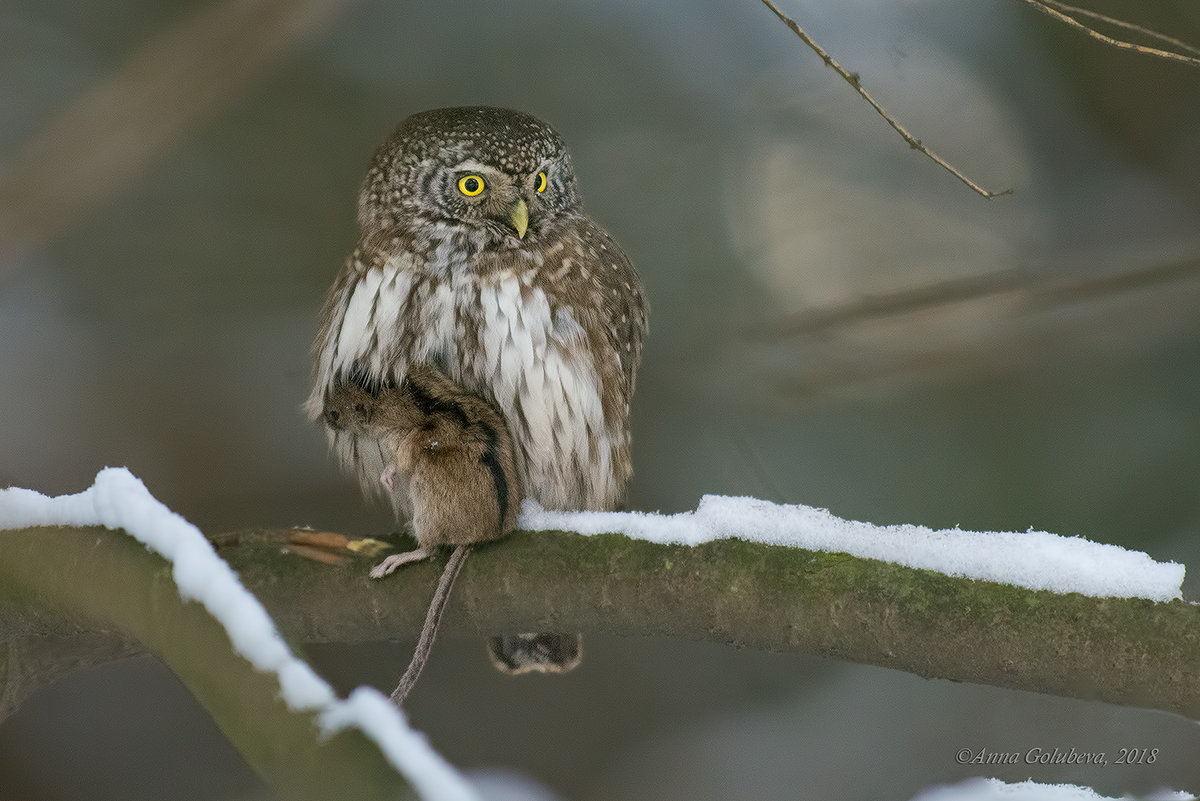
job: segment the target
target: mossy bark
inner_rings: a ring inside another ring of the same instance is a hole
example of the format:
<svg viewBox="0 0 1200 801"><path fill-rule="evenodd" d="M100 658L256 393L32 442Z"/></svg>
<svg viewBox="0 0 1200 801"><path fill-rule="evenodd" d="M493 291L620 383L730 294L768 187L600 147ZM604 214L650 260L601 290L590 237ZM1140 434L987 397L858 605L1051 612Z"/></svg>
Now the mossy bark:
<svg viewBox="0 0 1200 801"><path fill-rule="evenodd" d="M587 537L563 532L517 532L504 540L476 547L460 575L443 622L445 630L486 634L502 631L592 631L705 639L774 650L797 650L935 677L1170 711L1200 720L1200 607L1179 600L1168 603L1043 592L960 578L850 556L727 540L691 547L658 545L614 534ZM261 599L287 637L298 642L360 642L412 637L419 628L443 564L441 560L410 566L382 582L366 577L370 559L356 558L335 567L299 557L278 547L286 531L245 531L220 539L240 544L220 549L249 589ZM19 606L0 607L0 634L15 637L75 630L62 616L35 610L64 609L75 619L112 620L110 592L123 596L126 616L151 618L174 591L165 568L115 586L96 583L95 552L140 550L125 536L92 528L9 532L0 586L29 584L25 571L48 571L52 585L72 584L73 592L54 591L51 598L27 593ZM170 647L176 628L155 624L124 630L176 668ZM192 679L198 693L221 694L227 676L217 672ZM26 556L14 561L11 550L17 542Z"/></svg>
<svg viewBox="0 0 1200 801"><path fill-rule="evenodd" d="M223 627L197 603L182 601L171 577L171 565L123 533L99 528L34 528L0 532L0 634L8 635L0 651L0 683L14 688L6 704L10 713L23 693L37 686L36 675L65 667L47 665L45 656L54 652L30 645L38 637L72 643L61 653L72 664L80 660L94 662L107 651L113 658L131 652L125 641L132 640L163 660L206 709L243 757L283 798L324 800L332 798L405 799L416 797L407 783L386 761L375 745L357 730L347 730L322 740L311 712L291 712L280 698L276 677L261 673L233 650ZM96 643L97 651L91 658L81 657L77 648L89 627L96 633L110 632L114 638L109 644Z"/></svg>
<svg viewBox="0 0 1200 801"><path fill-rule="evenodd" d="M445 629L489 634L501 631L603 631L620 634L685 637L781 651L796 650L942 678L1166 710L1200 720L1200 607L1188 603L1050 593L945 575L857 557L725 539L693 547L660 545L616 535L585 536L560 532L518 532L502 541L476 548L461 573L444 620ZM273 614L283 630L306 641L357 642L412 636L419 628L443 562L410 566L383 582L366 578L366 561L334 568L278 553L278 549L249 547L227 550L226 556Z"/></svg>

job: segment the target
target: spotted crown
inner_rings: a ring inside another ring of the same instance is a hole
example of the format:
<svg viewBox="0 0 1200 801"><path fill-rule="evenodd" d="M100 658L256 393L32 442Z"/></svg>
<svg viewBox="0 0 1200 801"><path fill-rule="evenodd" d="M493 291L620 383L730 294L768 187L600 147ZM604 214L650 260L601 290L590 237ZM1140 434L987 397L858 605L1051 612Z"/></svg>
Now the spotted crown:
<svg viewBox="0 0 1200 801"><path fill-rule="evenodd" d="M387 229L424 224L432 221L474 224L481 218L452 188L458 173L480 167L500 172L506 179L494 188L502 194L495 203L515 202L523 187L520 182L544 170L548 176L545 191L528 196L530 210L549 223L557 212L577 211L580 204L574 172L563 140L549 125L528 114L509 109L489 107L451 107L422 112L406 118L377 151L359 197L359 220L364 229Z"/></svg>

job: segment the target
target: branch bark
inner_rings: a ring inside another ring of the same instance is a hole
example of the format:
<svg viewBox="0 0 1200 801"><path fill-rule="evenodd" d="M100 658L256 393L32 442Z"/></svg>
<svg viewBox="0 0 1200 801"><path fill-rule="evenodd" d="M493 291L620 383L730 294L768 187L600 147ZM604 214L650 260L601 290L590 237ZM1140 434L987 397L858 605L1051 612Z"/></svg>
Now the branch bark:
<svg viewBox="0 0 1200 801"><path fill-rule="evenodd" d="M0 532L5 554L0 561L0 658L1 713L11 713L45 673L60 675L70 668L132 653L125 640L133 640L162 659L199 701L246 760L283 798L319 801L334 798L390 800L415 798L412 789L363 733L349 728L323 740L311 712L291 712L280 698L277 678L256 670L232 649L224 628L197 603L182 601L171 577L171 565L123 533L96 528L37 528ZM90 639L93 652L80 653Z"/></svg>
<svg viewBox="0 0 1200 801"><path fill-rule="evenodd" d="M728 540L692 547L658 545L613 534L587 537L563 532L517 532L504 540L477 547L463 569L443 621L447 630L480 634L524 630L604 631L627 635L655 635L710 640L780 651L796 650L935 677L1169 711L1200 720L1200 607L1184 602L1063 595L953 577L850 556ZM238 544L221 549L248 588L262 600L283 632L293 640L352 643L412 636L418 631L442 567L440 561L408 567L388 581L367 578L369 559L352 558L334 567L280 551L289 531L241 531L222 540ZM61 561L92 562L95 554L131 547L122 534L93 529L42 529L11 533L23 557L0 560L0 588L28 582L27 571L44 571ZM10 638L74 630L62 617L26 606L0 606L0 632ZM75 591L74 615L95 614L95 589ZM156 628L135 633L148 649L163 654L161 639L174 633ZM146 586L123 591L144 607L155 603ZM59 568L53 581L87 584L86 575L64 576Z"/></svg>

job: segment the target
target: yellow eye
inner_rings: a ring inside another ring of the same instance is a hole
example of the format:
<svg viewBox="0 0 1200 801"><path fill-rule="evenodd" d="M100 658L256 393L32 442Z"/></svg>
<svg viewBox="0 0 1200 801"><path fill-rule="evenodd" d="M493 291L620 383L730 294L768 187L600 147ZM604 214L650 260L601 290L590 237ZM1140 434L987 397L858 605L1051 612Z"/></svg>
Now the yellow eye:
<svg viewBox="0 0 1200 801"><path fill-rule="evenodd" d="M470 197L476 196L482 193L485 187L485 183L482 177L475 175L468 175L459 179L457 183L457 187L462 194Z"/></svg>
<svg viewBox="0 0 1200 801"><path fill-rule="evenodd" d="M545 172L542 171L537 174L535 181L535 186L536 192L541 193L547 188L547 177Z"/></svg>

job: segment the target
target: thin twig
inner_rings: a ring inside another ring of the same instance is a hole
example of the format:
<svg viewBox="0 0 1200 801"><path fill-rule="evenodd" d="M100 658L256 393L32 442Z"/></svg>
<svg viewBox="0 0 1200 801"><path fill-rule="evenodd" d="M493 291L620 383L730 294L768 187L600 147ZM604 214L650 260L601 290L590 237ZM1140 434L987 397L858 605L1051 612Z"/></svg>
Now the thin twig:
<svg viewBox="0 0 1200 801"><path fill-rule="evenodd" d="M1171 51L1163 50L1116 39L1101 33L1080 22L1069 14L1073 13L1095 19L1169 43L1188 51L1200 55L1200 50L1178 40L1134 24L1115 19L1098 13L1060 3L1055 0L1021 0L1040 12L1083 32L1092 38L1116 48L1153 56L1189 65L1195 67L1200 67L1200 58Z"/></svg>
<svg viewBox="0 0 1200 801"><path fill-rule="evenodd" d="M852 327L875 321L928 311L943 310L1015 293L1022 293L1029 303L1044 307L1078 303L1095 298L1109 298L1136 290L1175 285L1200 278L1200 259L1190 258L1155 261L1147 266L1116 270L1099 268L1094 259L1085 266L1066 271L1019 267L973 276L954 278L879 295L867 295L842 305L811 309L795 315L783 323L761 331L758 335L772 341L798 336L827 338Z"/></svg>
<svg viewBox="0 0 1200 801"><path fill-rule="evenodd" d="M991 191L983 188L925 146L884 109L862 86L859 74L847 71L834 59L792 19L786 15L770 0L761 1L810 48L821 58L825 65L831 68L847 82L908 144L911 148L920 152L949 172L974 191L985 198L991 198L1012 193L1012 188L1001 191Z"/></svg>
<svg viewBox="0 0 1200 801"><path fill-rule="evenodd" d="M1133 31L1152 39L1158 40L1200 57L1200 48L1195 47L1181 40L1123 20L1105 15L1101 13L1075 6L1068 5L1057 0L1042 0L1043 3L1068 14L1072 14L1097 20L1118 27Z"/></svg>

